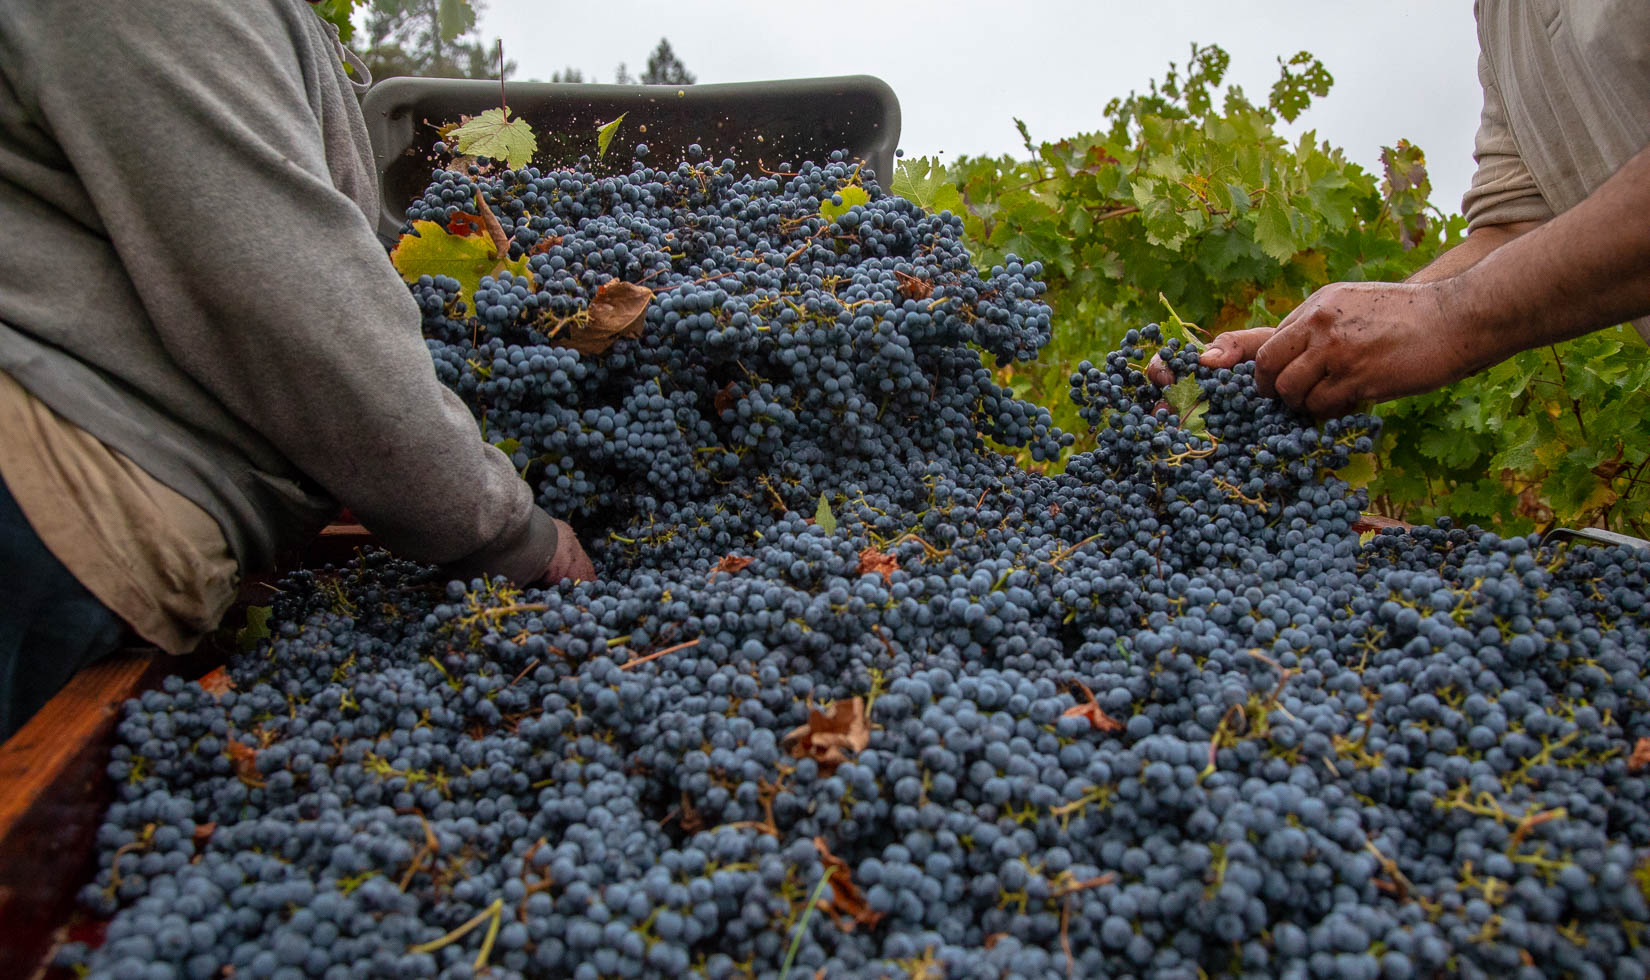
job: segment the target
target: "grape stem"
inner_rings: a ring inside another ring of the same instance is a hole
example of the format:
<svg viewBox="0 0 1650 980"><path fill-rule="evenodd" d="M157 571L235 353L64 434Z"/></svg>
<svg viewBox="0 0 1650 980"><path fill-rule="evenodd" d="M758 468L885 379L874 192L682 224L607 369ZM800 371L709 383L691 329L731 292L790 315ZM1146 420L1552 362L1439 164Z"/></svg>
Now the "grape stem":
<svg viewBox="0 0 1650 980"><path fill-rule="evenodd" d="M433 952L460 940L488 919L492 922L479 953L474 963L474 969L479 971L484 967L498 930L503 908L503 897L496 899L486 908L453 930L434 940L410 947L409 952L417 954Z"/></svg>
<svg viewBox="0 0 1650 980"><path fill-rule="evenodd" d="M619 666L619 670L628 670L638 665L658 658L670 653L695 646L700 642L700 637L674 645L627 662Z"/></svg>

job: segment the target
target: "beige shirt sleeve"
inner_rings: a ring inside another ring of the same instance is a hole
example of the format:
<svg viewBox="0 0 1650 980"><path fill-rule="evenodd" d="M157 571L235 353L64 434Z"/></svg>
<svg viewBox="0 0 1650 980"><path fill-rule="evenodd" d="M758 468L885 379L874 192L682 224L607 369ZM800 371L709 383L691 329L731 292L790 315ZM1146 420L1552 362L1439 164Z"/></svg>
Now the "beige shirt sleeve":
<svg viewBox="0 0 1650 980"><path fill-rule="evenodd" d="M1552 218L1553 213L1540 191L1516 144L1499 87L1496 83L1488 55L1483 51L1481 39L1478 74L1484 96L1479 127L1475 138L1474 157L1477 167L1462 203L1462 213L1468 220L1470 230L1485 226Z"/></svg>
<svg viewBox="0 0 1650 980"><path fill-rule="evenodd" d="M215 628L236 597L239 572L221 528L201 507L159 482L132 461L53 412L6 373L0 371L0 476L44 545L82 585L145 640L172 654L188 653Z"/></svg>

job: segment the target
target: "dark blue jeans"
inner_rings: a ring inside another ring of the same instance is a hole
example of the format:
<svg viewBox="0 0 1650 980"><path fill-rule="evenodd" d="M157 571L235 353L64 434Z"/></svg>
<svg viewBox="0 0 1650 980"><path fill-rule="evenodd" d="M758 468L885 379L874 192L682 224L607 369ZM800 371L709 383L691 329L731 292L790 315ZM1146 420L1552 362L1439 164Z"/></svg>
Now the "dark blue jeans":
<svg viewBox="0 0 1650 980"><path fill-rule="evenodd" d="M42 707L79 669L115 651L123 629L120 620L85 589L45 546L4 484L0 480L0 740L8 737Z"/></svg>

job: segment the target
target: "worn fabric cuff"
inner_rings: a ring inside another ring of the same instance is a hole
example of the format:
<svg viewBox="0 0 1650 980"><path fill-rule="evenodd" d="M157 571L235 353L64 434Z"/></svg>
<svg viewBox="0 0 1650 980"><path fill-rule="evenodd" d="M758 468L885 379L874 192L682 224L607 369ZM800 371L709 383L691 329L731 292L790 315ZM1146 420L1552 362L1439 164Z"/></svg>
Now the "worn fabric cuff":
<svg viewBox="0 0 1650 980"><path fill-rule="evenodd" d="M489 577L501 575L520 585L525 585L538 581L556 554L560 536L554 519L541 508L534 506L525 531L511 536L506 540L494 543L457 561L443 565L444 569L455 578L466 579L478 576Z"/></svg>

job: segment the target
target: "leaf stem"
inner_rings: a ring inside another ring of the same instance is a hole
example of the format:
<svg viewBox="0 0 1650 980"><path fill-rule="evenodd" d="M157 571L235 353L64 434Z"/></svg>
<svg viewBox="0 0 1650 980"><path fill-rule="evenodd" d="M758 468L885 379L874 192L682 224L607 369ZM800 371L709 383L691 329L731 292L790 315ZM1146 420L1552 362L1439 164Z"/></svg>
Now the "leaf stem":
<svg viewBox="0 0 1650 980"><path fill-rule="evenodd" d="M499 66L499 81L501 93L501 109L508 118L508 110L505 95L505 66L502 41L502 37L497 40L497 51Z"/></svg>

